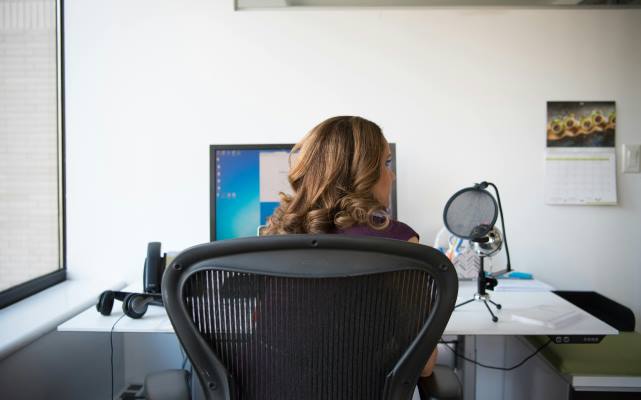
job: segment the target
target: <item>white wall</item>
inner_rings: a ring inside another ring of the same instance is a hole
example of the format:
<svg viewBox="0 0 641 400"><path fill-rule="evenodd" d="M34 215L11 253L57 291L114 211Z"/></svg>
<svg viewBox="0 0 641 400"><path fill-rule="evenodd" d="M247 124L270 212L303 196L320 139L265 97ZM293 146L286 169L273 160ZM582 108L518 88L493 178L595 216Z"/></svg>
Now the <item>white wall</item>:
<svg viewBox="0 0 641 400"><path fill-rule="evenodd" d="M103 274L139 276L148 241L161 240L165 249L176 250L208 240L208 144L219 143L294 142L322 119L339 114L357 114L381 124L389 140L397 143L399 217L414 227L429 244L441 225L442 207L453 192L480 180L497 182L502 195L513 266L562 288L596 290L632 308L641 320L641 174L618 175L619 206L613 207L547 206L543 201L546 100L616 100L618 113L617 144L641 142L641 10L449 9L380 9L233 11L232 1L66 0L66 46L68 267L72 277Z"/></svg>

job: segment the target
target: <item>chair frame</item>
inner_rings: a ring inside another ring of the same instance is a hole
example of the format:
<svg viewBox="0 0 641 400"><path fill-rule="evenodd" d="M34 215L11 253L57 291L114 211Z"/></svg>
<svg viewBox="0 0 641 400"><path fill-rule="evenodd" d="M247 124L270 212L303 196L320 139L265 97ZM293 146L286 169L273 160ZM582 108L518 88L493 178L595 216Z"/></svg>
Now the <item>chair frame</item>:
<svg viewBox="0 0 641 400"><path fill-rule="evenodd" d="M206 399L235 399L235 388L234 379L211 349L190 318L183 296L185 284L193 274L203 270L222 270L282 277L303 278L326 278L349 277L414 269L427 271L434 279L438 294L429 317L419 332L386 378L382 400L410 399L416 385L420 372L441 336L454 308L458 289L458 280L453 266L447 257L430 247L392 239L338 235L316 235L298 234L236 239L208 243L192 247L180 253L166 269L162 281L162 295L167 312L177 335L200 379ZM371 252L380 253L381 257L372 257ZM310 271L305 265L314 265L314 271ZM261 268L246 267L260 264ZM347 253L350 261L345 262Z"/></svg>

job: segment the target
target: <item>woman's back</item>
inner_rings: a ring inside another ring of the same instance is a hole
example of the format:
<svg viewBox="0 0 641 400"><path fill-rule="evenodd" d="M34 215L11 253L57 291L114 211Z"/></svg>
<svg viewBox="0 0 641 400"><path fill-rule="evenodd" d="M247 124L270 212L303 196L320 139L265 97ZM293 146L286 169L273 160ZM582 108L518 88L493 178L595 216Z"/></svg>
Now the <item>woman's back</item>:
<svg viewBox="0 0 641 400"><path fill-rule="evenodd" d="M357 236L369 236L385 238L408 241L414 237L418 239L419 235L410 227L406 224L402 222L394 220L390 220L389 224L385 229L377 230L365 224L354 225L348 228L335 230L333 233Z"/></svg>

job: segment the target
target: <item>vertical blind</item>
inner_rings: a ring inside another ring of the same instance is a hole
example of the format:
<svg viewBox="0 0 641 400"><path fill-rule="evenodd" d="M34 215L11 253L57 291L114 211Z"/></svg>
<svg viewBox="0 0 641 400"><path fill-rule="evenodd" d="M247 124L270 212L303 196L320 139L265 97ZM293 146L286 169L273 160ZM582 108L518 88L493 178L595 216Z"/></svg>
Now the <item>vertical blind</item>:
<svg viewBox="0 0 641 400"><path fill-rule="evenodd" d="M59 117L57 9L56 0L0 0L0 292L62 268L61 253L61 237L59 141Z"/></svg>

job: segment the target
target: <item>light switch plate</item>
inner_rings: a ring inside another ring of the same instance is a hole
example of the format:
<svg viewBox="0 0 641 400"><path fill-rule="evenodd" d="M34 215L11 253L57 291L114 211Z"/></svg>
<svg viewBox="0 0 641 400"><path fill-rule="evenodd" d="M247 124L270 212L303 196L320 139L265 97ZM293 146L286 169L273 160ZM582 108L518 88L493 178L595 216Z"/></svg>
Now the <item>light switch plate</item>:
<svg viewBox="0 0 641 400"><path fill-rule="evenodd" d="M641 172L641 145L635 144L637 145L624 144L622 147L622 173L637 173Z"/></svg>

